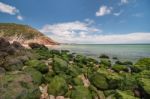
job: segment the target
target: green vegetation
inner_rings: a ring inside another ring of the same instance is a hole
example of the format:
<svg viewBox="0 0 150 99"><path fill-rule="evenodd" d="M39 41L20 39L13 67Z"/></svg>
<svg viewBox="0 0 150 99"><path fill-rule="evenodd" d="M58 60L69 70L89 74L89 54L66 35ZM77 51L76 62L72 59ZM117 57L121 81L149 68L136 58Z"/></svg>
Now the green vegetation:
<svg viewBox="0 0 150 99"><path fill-rule="evenodd" d="M4 37L19 36L25 37L23 38L26 39L33 39L36 35L36 37L41 36L43 36L43 34L35 29L30 27L31 26L18 24L12 23L0 23L0 35Z"/></svg>

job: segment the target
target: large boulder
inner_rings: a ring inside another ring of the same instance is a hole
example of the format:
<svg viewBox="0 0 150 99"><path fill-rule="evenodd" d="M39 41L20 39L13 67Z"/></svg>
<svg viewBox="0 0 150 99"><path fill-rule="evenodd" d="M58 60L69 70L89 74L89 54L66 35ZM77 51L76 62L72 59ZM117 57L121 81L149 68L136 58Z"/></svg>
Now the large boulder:
<svg viewBox="0 0 150 99"><path fill-rule="evenodd" d="M92 97L91 93L88 88L86 88L83 86L76 86L72 92L71 95L71 99L92 99Z"/></svg>
<svg viewBox="0 0 150 99"><path fill-rule="evenodd" d="M68 90L68 87L66 82L64 78L59 76L55 76L49 84L48 87L48 93L52 95L58 96L65 95L65 94Z"/></svg>
<svg viewBox="0 0 150 99"><path fill-rule="evenodd" d="M68 67L68 66L67 62L61 59L62 58L54 57L53 61L54 63L53 64L53 68L54 72L58 73L62 73L66 72L66 71Z"/></svg>
<svg viewBox="0 0 150 99"><path fill-rule="evenodd" d="M14 48L19 49L24 49L24 48L19 42L15 41L11 44Z"/></svg>
<svg viewBox="0 0 150 99"><path fill-rule="evenodd" d="M0 98L3 99L39 99L40 97L40 92L37 85L33 84L32 80L33 80L31 76L29 74L22 72L9 72L11 73L7 73L6 75L1 76L0 85Z"/></svg>
<svg viewBox="0 0 150 99"><path fill-rule="evenodd" d="M100 67L108 68L111 67L111 61L108 59L101 59L100 62Z"/></svg>
<svg viewBox="0 0 150 99"><path fill-rule="evenodd" d="M39 48L42 49L48 49L45 45L36 43L30 43L28 44L30 48L35 49Z"/></svg>
<svg viewBox="0 0 150 99"><path fill-rule="evenodd" d="M33 83L37 84L41 84L42 82L43 77L41 73L35 69L34 68L26 67L25 66L24 71L29 74L32 78L33 79Z"/></svg>
<svg viewBox="0 0 150 99"><path fill-rule="evenodd" d="M5 39L1 37L0 38L0 51L4 51L6 47L10 46L9 40L8 42L6 39Z"/></svg>
<svg viewBox="0 0 150 99"><path fill-rule="evenodd" d="M147 99L150 97L150 79L144 78L140 78L142 79L139 79L140 86L142 91L144 92L144 98Z"/></svg>
<svg viewBox="0 0 150 99"><path fill-rule="evenodd" d="M150 70L150 58L141 58L143 59L139 59L134 65L132 69L133 69L133 71L137 72L145 70Z"/></svg>
<svg viewBox="0 0 150 99"><path fill-rule="evenodd" d="M105 90L109 88L109 85L105 76L99 73L94 73L90 78L91 84L92 84L97 88L103 90Z"/></svg>
<svg viewBox="0 0 150 99"><path fill-rule="evenodd" d="M112 70L116 71L117 72L122 72L120 71L128 72L128 67L127 66L115 64L116 65L112 66Z"/></svg>
<svg viewBox="0 0 150 99"><path fill-rule="evenodd" d="M115 96L116 99L140 99L136 97L133 97L135 96L130 93L131 92L125 91L123 91L117 90Z"/></svg>
<svg viewBox="0 0 150 99"><path fill-rule="evenodd" d="M39 61L41 60L37 60L33 59L35 60L30 60L26 61L25 65L32 67L36 69L42 73L47 73L49 70L48 66L43 62Z"/></svg>

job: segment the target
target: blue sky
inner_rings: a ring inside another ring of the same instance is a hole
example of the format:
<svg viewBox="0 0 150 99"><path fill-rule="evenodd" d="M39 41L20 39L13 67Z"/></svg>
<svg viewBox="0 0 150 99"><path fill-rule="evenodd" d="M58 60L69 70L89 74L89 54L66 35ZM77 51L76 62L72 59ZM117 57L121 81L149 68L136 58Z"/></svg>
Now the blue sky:
<svg viewBox="0 0 150 99"><path fill-rule="evenodd" d="M39 30L48 36L55 40L59 42L80 43L150 43L150 10L149 12L150 6L150 0L0 0L0 22L12 22L24 24L27 24Z"/></svg>

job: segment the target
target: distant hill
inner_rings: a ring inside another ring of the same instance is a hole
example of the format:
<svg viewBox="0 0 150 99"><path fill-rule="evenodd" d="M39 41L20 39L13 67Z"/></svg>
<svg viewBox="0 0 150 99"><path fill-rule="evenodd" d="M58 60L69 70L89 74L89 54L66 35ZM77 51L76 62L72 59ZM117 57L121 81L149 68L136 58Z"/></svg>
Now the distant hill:
<svg viewBox="0 0 150 99"><path fill-rule="evenodd" d="M0 23L0 37L4 37L10 41L10 42L13 41L18 41L23 44L27 44L31 42L34 42L46 45L53 45L58 44L58 43L54 41L50 38L49 38L39 31L27 25L18 24L14 23Z"/></svg>

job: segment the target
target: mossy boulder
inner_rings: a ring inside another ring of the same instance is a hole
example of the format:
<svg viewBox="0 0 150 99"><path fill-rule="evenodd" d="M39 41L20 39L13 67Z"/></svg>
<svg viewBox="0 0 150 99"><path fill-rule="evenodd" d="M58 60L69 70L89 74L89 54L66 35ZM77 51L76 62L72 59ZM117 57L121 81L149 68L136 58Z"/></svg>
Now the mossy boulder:
<svg viewBox="0 0 150 99"><path fill-rule="evenodd" d="M127 66L115 64L116 65L112 66L112 69L117 72L123 71L126 72L128 71L128 67Z"/></svg>
<svg viewBox="0 0 150 99"><path fill-rule="evenodd" d="M72 79L73 86L74 85L78 86L76 85L80 86L78 85L83 85L83 81L82 81L81 77L78 76Z"/></svg>
<svg viewBox="0 0 150 99"><path fill-rule="evenodd" d="M138 72L144 70L150 70L150 58L141 58L143 59L139 59L134 65L132 69L134 70L132 71Z"/></svg>
<svg viewBox="0 0 150 99"><path fill-rule="evenodd" d="M94 73L90 78L91 84L92 84L97 88L103 90L105 90L109 88L109 85L105 76L99 73Z"/></svg>
<svg viewBox="0 0 150 99"><path fill-rule="evenodd" d="M66 95L64 94L68 91L68 87L66 82L64 78L59 76L55 76L49 84L48 87L48 93L53 95L57 96Z"/></svg>
<svg viewBox="0 0 150 99"><path fill-rule="evenodd" d="M108 70L104 68L100 68L99 70L98 68L98 72L102 75L104 75L107 79L107 81L109 85L109 89L115 89L119 87L122 80L122 75L121 77L118 73L114 72L111 72Z"/></svg>
<svg viewBox="0 0 150 99"><path fill-rule="evenodd" d="M7 56L3 62L4 62L2 67L3 67L8 71L21 70L23 66L23 63L21 59L16 56ZM15 58L14 59L14 57L15 57Z"/></svg>
<svg viewBox="0 0 150 99"><path fill-rule="evenodd" d="M49 71L49 72L43 75L43 81L46 83L50 83L53 78L55 74L53 71Z"/></svg>
<svg viewBox="0 0 150 99"><path fill-rule="evenodd" d="M101 59L100 62L100 67L107 68L111 67L111 61L108 59Z"/></svg>
<svg viewBox="0 0 150 99"><path fill-rule="evenodd" d="M75 59L74 59L76 63L81 64L81 65L78 66L82 67L83 65L83 64L87 64L87 61L85 56L81 55L76 55Z"/></svg>
<svg viewBox="0 0 150 99"><path fill-rule="evenodd" d="M23 70L30 75L31 75L32 79L33 79L33 83L37 84L41 84L42 82L43 77L41 73L35 69L33 68L27 67Z"/></svg>
<svg viewBox="0 0 150 99"><path fill-rule="evenodd" d="M104 58L109 59L109 56L105 55L107 54L103 54L98 57L100 58Z"/></svg>
<svg viewBox="0 0 150 99"><path fill-rule="evenodd" d="M138 73L139 77L142 78L146 78L150 79L150 70L143 70L142 72Z"/></svg>
<svg viewBox="0 0 150 99"><path fill-rule="evenodd" d="M91 93L89 89L84 87L85 86L76 86L72 92L71 95L71 99L92 99L92 97Z"/></svg>
<svg viewBox="0 0 150 99"><path fill-rule="evenodd" d="M115 62L116 64L121 65L126 65L129 66L134 64L130 61L125 61L123 62L118 60L118 61Z"/></svg>
<svg viewBox="0 0 150 99"><path fill-rule="evenodd" d="M54 60L53 67L53 71L59 74L59 73L63 73L66 72L66 71L68 67L68 65L66 61L60 58L56 57L54 57L53 62Z"/></svg>
<svg viewBox="0 0 150 99"><path fill-rule="evenodd" d="M3 99L39 99L40 97L40 90L38 89L38 85L37 85L32 82L33 80L31 76L27 73L23 72L9 72L9 73L7 72L5 76L4 74L1 78L0 83L1 92L0 90L0 98Z"/></svg>
<svg viewBox="0 0 150 99"><path fill-rule="evenodd" d="M140 99L136 97L133 97L135 96L130 93L131 92L125 91L123 91L117 90L115 95L116 99Z"/></svg>
<svg viewBox="0 0 150 99"><path fill-rule="evenodd" d="M81 73L81 70L78 66L74 65L68 65L68 70L67 68L66 74L71 75L73 77L75 77Z"/></svg>
<svg viewBox="0 0 150 99"><path fill-rule="evenodd" d="M33 68L34 68L42 73L47 73L49 69L48 66L44 65L46 64L44 63L39 60L29 60L25 63L28 67L29 66Z"/></svg>
<svg viewBox="0 0 150 99"><path fill-rule="evenodd" d="M144 97L147 99L148 99L149 96L150 98L150 79L142 78L139 79L140 86L142 90L144 93Z"/></svg>

